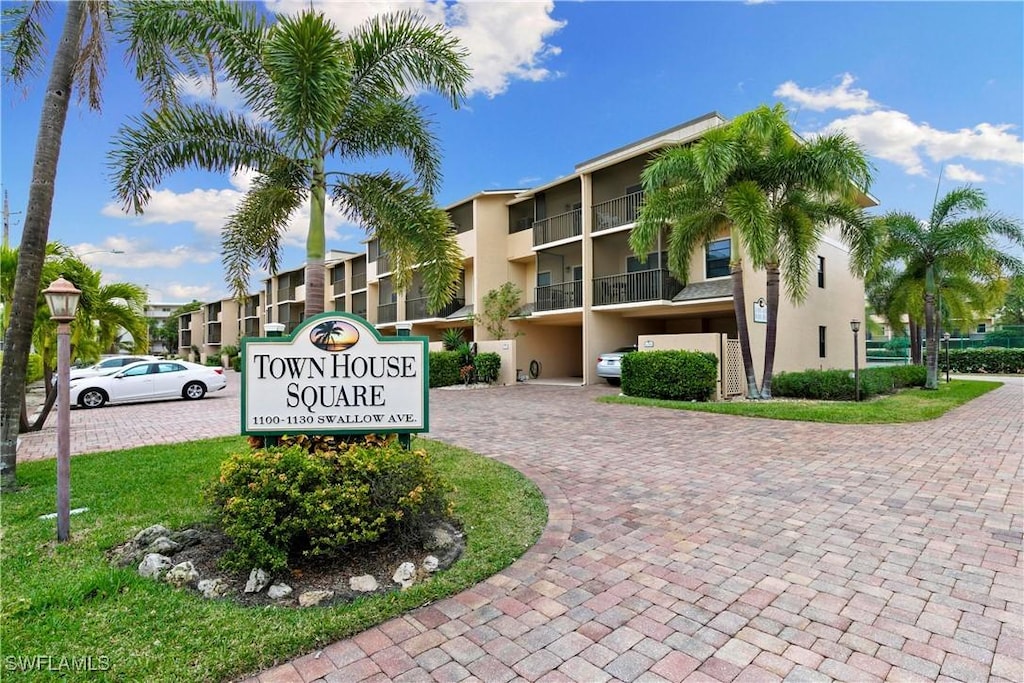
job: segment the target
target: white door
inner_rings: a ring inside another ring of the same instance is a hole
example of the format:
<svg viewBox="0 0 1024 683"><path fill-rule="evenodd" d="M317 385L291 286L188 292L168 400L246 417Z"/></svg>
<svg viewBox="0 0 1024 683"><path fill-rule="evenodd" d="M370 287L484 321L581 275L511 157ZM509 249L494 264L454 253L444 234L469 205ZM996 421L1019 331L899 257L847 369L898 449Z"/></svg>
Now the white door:
<svg viewBox="0 0 1024 683"><path fill-rule="evenodd" d="M183 378L187 368L177 363L171 362L162 362L156 365L156 372L153 376L154 378L153 393L155 397L180 397L184 384Z"/></svg>
<svg viewBox="0 0 1024 683"><path fill-rule="evenodd" d="M116 374L111 384L111 401L127 401L147 398L153 394L153 375L149 374L153 364L149 363L133 367Z"/></svg>

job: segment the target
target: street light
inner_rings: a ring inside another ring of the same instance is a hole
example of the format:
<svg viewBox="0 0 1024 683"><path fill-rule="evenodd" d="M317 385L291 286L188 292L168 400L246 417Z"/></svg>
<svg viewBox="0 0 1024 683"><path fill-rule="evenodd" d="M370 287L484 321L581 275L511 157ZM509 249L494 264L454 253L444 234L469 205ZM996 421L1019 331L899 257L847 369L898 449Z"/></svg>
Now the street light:
<svg viewBox="0 0 1024 683"><path fill-rule="evenodd" d="M58 401L57 450L57 538L58 542L68 541L70 537L70 399L69 389L70 377L70 322L75 316L76 309L82 292L63 277L59 277L43 293L51 312L51 319L58 323L57 331L58 371L57 383Z"/></svg>
<svg viewBox="0 0 1024 683"><path fill-rule="evenodd" d="M860 401L861 390L859 372L858 332L861 324L859 320L855 319L850 321L850 327L854 336L854 371L856 390L856 402Z"/></svg>
<svg viewBox="0 0 1024 683"><path fill-rule="evenodd" d="M946 383L948 384L950 380L950 369L949 354L950 336L951 336L949 332L945 332L943 335L943 339L945 343L945 354L946 376Z"/></svg>
<svg viewBox="0 0 1024 683"><path fill-rule="evenodd" d="M79 254L72 252L75 256L77 258L80 260L85 256L93 254L103 253L116 254L122 254L126 253L122 250L116 249L101 249L97 250L93 250L89 251Z"/></svg>

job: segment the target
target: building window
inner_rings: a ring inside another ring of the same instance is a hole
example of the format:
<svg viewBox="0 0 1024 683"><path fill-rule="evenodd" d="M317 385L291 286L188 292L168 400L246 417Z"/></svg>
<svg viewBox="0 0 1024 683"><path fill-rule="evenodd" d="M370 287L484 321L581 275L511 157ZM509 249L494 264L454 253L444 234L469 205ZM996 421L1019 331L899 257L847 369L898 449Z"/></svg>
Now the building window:
<svg viewBox="0 0 1024 683"><path fill-rule="evenodd" d="M825 258L822 256L818 256L818 288L825 288Z"/></svg>
<svg viewBox="0 0 1024 683"><path fill-rule="evenodd" d="M730 276L731 242L729 238L708 243L706 250L706 279Z"/></svg>
<svg viewBox="0 0 1024 683"><path fill-rule="evenodd" d="M826 326L819 326L818 331L819 358L826 358Z"/></svg>
<svg viewBox="0 0 1024 683"><path fill-rule="evenodd" d="M537 287L547 287L551 285L551 272L547 271L537 272Z"/></svg>
<svg viewBox="0 0 1024 683"><path fill-rule="evenodd" d="M986 333L986 324L984 323L979 323L977 327L977 333L982 334Z"/></svg>

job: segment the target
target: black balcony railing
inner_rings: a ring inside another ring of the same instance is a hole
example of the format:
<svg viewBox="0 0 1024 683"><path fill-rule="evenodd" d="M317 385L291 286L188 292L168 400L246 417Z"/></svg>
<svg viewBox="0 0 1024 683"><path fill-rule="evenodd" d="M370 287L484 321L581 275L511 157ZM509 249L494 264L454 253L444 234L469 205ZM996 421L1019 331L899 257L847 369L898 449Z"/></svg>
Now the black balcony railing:
<svg viewBox="0 0 1024 683"><path fill-rule="evenodd" d="M367 276L365 272L353 272L351 277L352 281L352 287L353 291L365 289L367 285Z"/></svg>
<svg viewBox="0 0 1024 683"><path fill-rule="evenodd" d="M465 306L465 298L456 298L437 311L430 311L428 307L426 298L406 299L406 320L416 320L434 318L444 318Z"/></svg>
<svg viewBox="0 0 1024 683"><path fill-rule="evenodd" d="M594 291L593 306L623 303L629 303L660 300L670 300L682 290L682 286L666 269L655 269L593 278Z"/></svg>
<svg viewBox="0 0 1024 683"><path fill-rule="evenodd" d="M579 236L582 234L581 215L581 209L573 209L571 211L537 221L533 225L533 242L534 246Z"/></svg>
<svg viewBox="0 0 1024 683"><path fill-rule="evenodd" d="M635 222L643 200L643 192L639 191L594 205L593 210L593 233L614 228Z"/></svg>
<svg viewBox="0 0 1024 683"><path fill-rule="evenodd" d="M583 282L579 281L570 281L572 282L559 283L551 285L538 287L535 290L535 311L546 311L582 307Z"/></svg>
<svg viewBox="0 0 1024 683"><path fill-rule="evenodd" d="M392 323L397 321L397 303L389 303L389 304L378 305L378 323Z"/></svg>
<svg viewBox="0 0 1024 683"><path fill-rule="evenodd" d="M332 291L333 295L339 295L345 293L345 282L343 279L334 282L332 286Z"/></svg>

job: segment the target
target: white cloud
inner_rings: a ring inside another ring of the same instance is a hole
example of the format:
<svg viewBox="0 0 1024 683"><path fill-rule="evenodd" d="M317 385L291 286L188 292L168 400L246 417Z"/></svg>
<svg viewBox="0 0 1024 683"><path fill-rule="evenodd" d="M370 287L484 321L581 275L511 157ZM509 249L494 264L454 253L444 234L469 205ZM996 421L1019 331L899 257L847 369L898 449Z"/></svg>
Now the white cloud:
<svg viewBox="0 0 1024 683"><path fill-rule="evenodd" d="M1024 165L1024 144L1012 125L983 122L973 126L952 131L939 130L926 122L916 122L906 113L886 108L869 97L867 90L849 88L855 80L851 74L843 74L840 86L826 91L803 89L790 80L775 89L774 94L802 107L818 111L833 109L858 111L850 116L836 119L819 130L805 133L808 138L826 132L842 131L861 144L872 155L899 165L910 175L927 176L926 159L940 164L955 159L1017 165ZM958 164L948 166L951 179L967 182L983 182L986 176Z"/></svg>
<svg viewBox="0 0 1024 683"><path fill-rule="evenodd" d="M102 244L82 243L70 246L74 253L81 255L82 260L94 268L108 267L122 269L152 269L157 268L174 269L189 264L212 262L218 258L218 254L183 245L179 245L168 248L153 248L144 241L134 240L121 236L113 236L105 239Z"/></svg>
<svg viewBox="0 0 1024 683"><path fill-rule="evenodd" d="M221 189L195 189L180 193L166 189L153 191L144 213L140 215L126 214L117 203L108 204L102 210L102 215L131 220L140 225L179 224L193 224L199 233L210 236L220 235L228 218L236 209L256 174L249 170L234 172L230 177L231 188ZM310 209L308 202L292 215L282 240L283 245L304 247L308 230ZM325 219L325 234L328 240L339 239L341 229L354 227L334 205L327 203Z"/></svg>
<svg viewBox="0 0 1024 683"><path fill-rule="evenodd" d="M877 103L870 99L867 91L862 89L850 88L856 79L850 73L843 73L840 84L830 89L803 89L792 81L787 81L776 88L773 95L790 101L802 108L818 111L834 109L857 111L869 111L878 107Z"/></svg>
<svg viewBox="0 0 1024 683"><path fill-rule="evenodd" d="M217 300L221 298L220 294L220 290L208 285L192 285L168 284L163 287L162 293L165 293L167 298L173 301L183 301L187 302L193 299L204 302Z"/></svg>
<svg viewBox="0 0 1024 683"><path fill-rule="evenodd" d="M986 180L985 176L962 165L958 164L951 164L945 167L945 175L950 179L958 182L975 183L980 183Z"/></svg>
<svg viewBox="0 0 1024 683"><path fill-rule="evenodd" d="M230 82L222 79L219 75L216 79L216 93L214 93L210 81L206 79L199 79L191 78L184 74L178 74L175 78L175 82L181 94L187 97L205 101L209 101L232 111L241 111L244 107L244 101L241 95Z"/></svg>
<svg viewBox="0 0 1024 683"><path fill-rule="evenodd" d="M543 65L548 59L561 53L560 49L547 41L567 23L553 19L554 2L550 0L510 2L461 1L449 5L443 0L416 0L405 2L389 0L377 2L322 2L318 5L344 34L374 15L403 10L414 10L430 22L446 24L469 52L467 62L473 73L466 94L482 93L490 97L504 93L515 80L542 81L559 75ZM295 13L309 8L309 0L267 0L267 8L278 13Z"/></svg>

